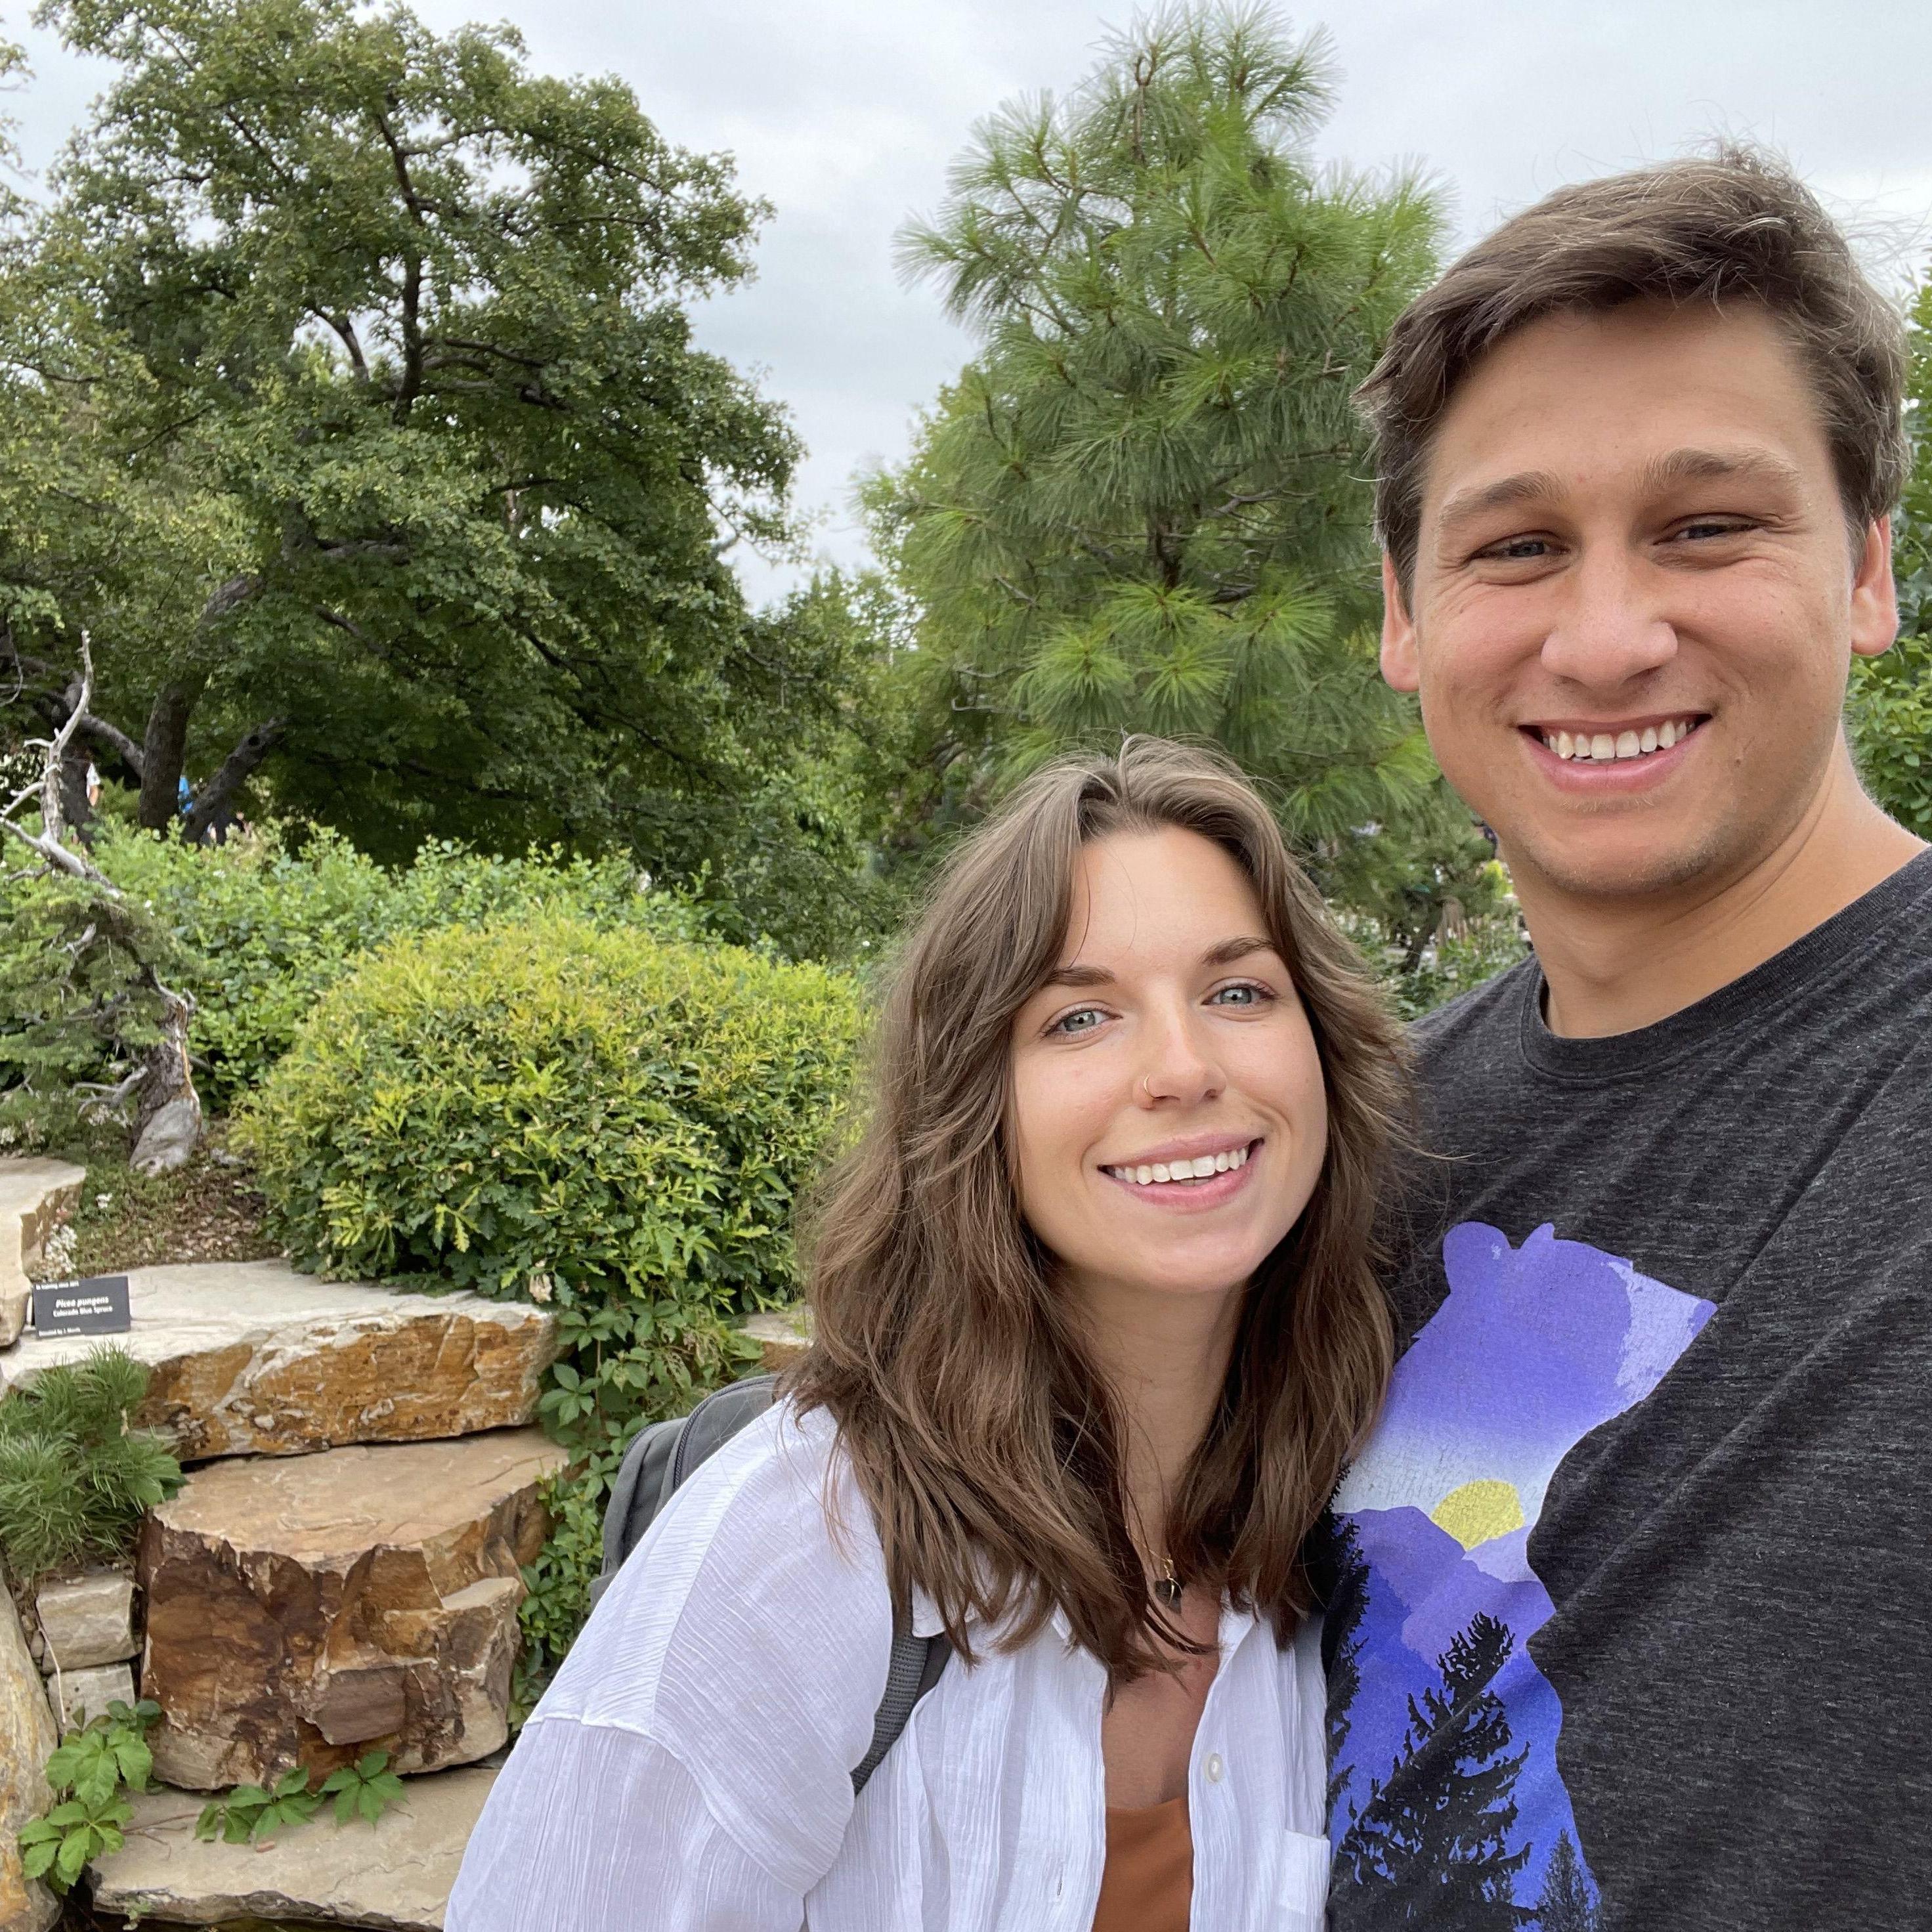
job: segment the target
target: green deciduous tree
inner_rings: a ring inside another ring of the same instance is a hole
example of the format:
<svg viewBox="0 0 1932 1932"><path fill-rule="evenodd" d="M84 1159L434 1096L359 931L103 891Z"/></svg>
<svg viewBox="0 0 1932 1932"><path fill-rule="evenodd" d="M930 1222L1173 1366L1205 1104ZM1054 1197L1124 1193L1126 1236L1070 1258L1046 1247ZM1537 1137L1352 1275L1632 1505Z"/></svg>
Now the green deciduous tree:
<svg viewBox="0 0 1932 1932"><path fill-rule="evenodd" d="M983 347L926 419L910 463L868 487L874 530L907 602L916 649L902 656L912 801L935 822L979 806L1004 778L1053 752L1140 730L1216 741L1274 788L1285 822L1330 886L1380 904L1392 898L1364 848L1391 837L1403 847L1406 878L1444 898L1487 856L1436 776L1414 707L1380 683L1370 627L1377 595L1361 430L1350 400L1394 316L1432 272L1440 215L1419 182L1317 166L1308 145L1332 106L1334 82L1323 38L1291 39L1264 10L1163 13L1112 42L1090 80L1071 94L1007 105L980 128L937 218L903 236L906 267L938 283L950 313L979 329Z"/></svg>
<svg viewBox="0 0 1932 1932"><path fill-rule="evenodd" d="M830 890L855 863L841 830L778 803L811 788L810 754L838 717L847 638L800 604L760 619L748 614L726 554L736 541L783 544L796 440L781 411L689 337L689 303L743 278L761 208L734 190L728 161L672 146L619 82L537 75L507 27L435 34L400 6L377 13L348 0L51 0L42 14L75 50L115 62L118 75L58 169L44 211L15 214L0 310L0 507L41 508L0 538L0 652L56 706L67 677L51 619L90 626L103 673L92 744L140 784L143 824L167 824L184 769L197 775L188 829L217 821L258 770L279 804L333 823L377 855L400 857L430 832L517 850L531 841L630 848L659 875L725 878L739 856L818 866Z"/></svg>
<svg viewBox="0 0 1932 1932"><path fill-rule="evenodd" d="M1916 458L1894 525L1894 560L1901 619L1900 640L1879 658L1854 661L1848 709L1851 738L1865 784L1886 810L1921 838L1932 839L1932 443L1924 435L1927 412L1932 410L1932 284L1921 290L1913 309L1909 388L1918 441Z"/></svg>

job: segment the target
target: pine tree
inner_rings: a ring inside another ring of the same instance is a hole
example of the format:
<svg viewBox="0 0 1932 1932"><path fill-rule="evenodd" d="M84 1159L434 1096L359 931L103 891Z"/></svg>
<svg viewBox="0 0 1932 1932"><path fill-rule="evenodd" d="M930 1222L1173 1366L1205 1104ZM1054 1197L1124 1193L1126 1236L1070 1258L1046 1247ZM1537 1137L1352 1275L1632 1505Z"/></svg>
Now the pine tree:
<svg viewBox="0 0 1932 1932"><path fill-rule="evenodd" d="M1328 1816L1333 1821L1348 1780L1342 1760L1351 1730L1351 1710L1360 1686L1360 1658L1366 1638L1361 1628L1367 1603L1368 1568L1354 1521L1346 1515L1331 1515L1318 1537L1314 1550L1326 1605L1323 1645L1328 1696L1325 1726L1329 1778L1325 1798Z"/></svg>
<svg viewBox="0 0 1932 1932"><path fill-rule="evenodd" d="M1331 1903L1331 1924L1340 1932L1378 1932L1381 1929L1425 1924L1434 1932L1516 1932L1535 1916L1514 1903L1514 1882L1530 1854L1507 1848L1518 1812L1512 1791L1528 1752L1512 1754L1506 1712L1490 1686L1514 1648L1511 1634L1499 1620L1479 1612L1438 1659L1442 1684L1408 1700L1409 1722L1401 1757L1376 1786L1337 1850L1337 1886Z"/></svg>
<svg viewBox="0 0 1932 1932"><path fill-rule="evenodd" d="M1066 96L1006 106L980 128L937 218L903 238L904 262L939 284L950 312L981 332L982 349L930 413L909 463L869 488L874 538L916 620L918 648L900 659L914 724L910 755L936 775L925 808L941 824L1046 755L1142 730L1215 741L1272 787L1287 827L1332 891L1355 884L1391 905L1412 891L1482 894L1475 874L1487 853L1439 784L1414 710L1381 685L1371 628L1379 599L1361 431L1350 400L1394 316L1432 273L1440 217L1432 196L1413 178L1373 178L1316 164L1310 144L1333 106L1335 82L1324 39L1290 40L1264 8L1166 10L1112 42L1088 82ZM1400 854L1402 878L1384 877L1383 852Z"/></svg>
<svg viewBox="0 0 1932 1932"><path fill-rule="evenodd" d="M1537 1909L1536 1923L1540 1932L1598 1932L1600 1921L1594 1889L1584 1861L1569 1832L1562 1833L1552 1855Z"/></svg>

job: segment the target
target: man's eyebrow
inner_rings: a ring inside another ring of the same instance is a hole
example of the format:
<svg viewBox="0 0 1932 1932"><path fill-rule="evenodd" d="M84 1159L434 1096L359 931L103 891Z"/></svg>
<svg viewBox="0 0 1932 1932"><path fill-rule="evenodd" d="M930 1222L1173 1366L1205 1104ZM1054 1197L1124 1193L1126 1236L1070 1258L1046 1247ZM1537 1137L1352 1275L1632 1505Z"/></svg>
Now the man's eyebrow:
<svg viewBox="0 0 1932 1932"><path fill-rule="evenodd" d="M1796 466L1768 452L1753 450L1727 452L1684 447L1654 459L1646 468L1642 481L1646 488L1654 489L1684 482L1763 481L1795 489L1802 488L1803 477Z"/></svg>
<svg viewBox="0 0 1932 1932"><path fill-rule="evenodd" d="M1202 956L1202 964L1208 967L1226 965L1258 952L1274 950L1274 942L1268 938L1255 935L1240 935L1228 939L1209 949ZM1055 968L1042 982L1046 986L1090 987L1114 983L1115 976L1100 967L1070 964Z"/></svg>
<svg viewBox="0 0 1932 1932"><path fill-rule="evenodd" d="M1564 494L1563 482L1552 472L1528 470L1458 492L1445 503L1438 518L1438 528L1448 532L1496 509L1533 501L1546 500Z"/></svg>

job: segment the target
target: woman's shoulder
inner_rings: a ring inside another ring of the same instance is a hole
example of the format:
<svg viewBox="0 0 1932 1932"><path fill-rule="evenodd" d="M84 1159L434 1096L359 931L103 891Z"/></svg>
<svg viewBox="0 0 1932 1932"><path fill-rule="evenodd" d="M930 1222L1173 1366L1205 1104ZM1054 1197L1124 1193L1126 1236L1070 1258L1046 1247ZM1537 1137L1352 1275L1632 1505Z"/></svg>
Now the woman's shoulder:
<svg viewBox="0 0 1932 1932"><path fill-rule="evenodd" d="M681 1484L608 1590L535 1714L631 1728L677 1747L685 1732L718 1713L722 1674L746 1684L776 1672L786 1681L788 1697L802 1695L831 1722L836 1708L850 1703L862 1714L875 1704L890 1646L892 1618L880 1544L873 1520L841 1450L833 1418L782 1402L722 1446Z"/></svg>

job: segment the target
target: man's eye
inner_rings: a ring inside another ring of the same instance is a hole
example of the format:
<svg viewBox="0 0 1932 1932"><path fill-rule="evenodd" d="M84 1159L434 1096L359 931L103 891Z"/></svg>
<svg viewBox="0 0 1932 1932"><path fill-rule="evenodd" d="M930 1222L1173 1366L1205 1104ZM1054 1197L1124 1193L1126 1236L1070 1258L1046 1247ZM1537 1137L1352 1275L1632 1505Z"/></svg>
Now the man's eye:
<svg viewBox="0 0 1932 1932"><path fill-rule="evenodd" d="M1548 540L1539 537L1527 536L1511 538L1488 548L1478 554L1485 560L1500 561L1536 560L1548 553Z"/></svg>
<svg viewBox="0 0 1932 1932"><path fill-rule="evenodd" d="M1701 541L1708 541L1742 534L1750 526L1734 520L1703 519L1682 526L1675 534L1678 538Z"/></svg>

